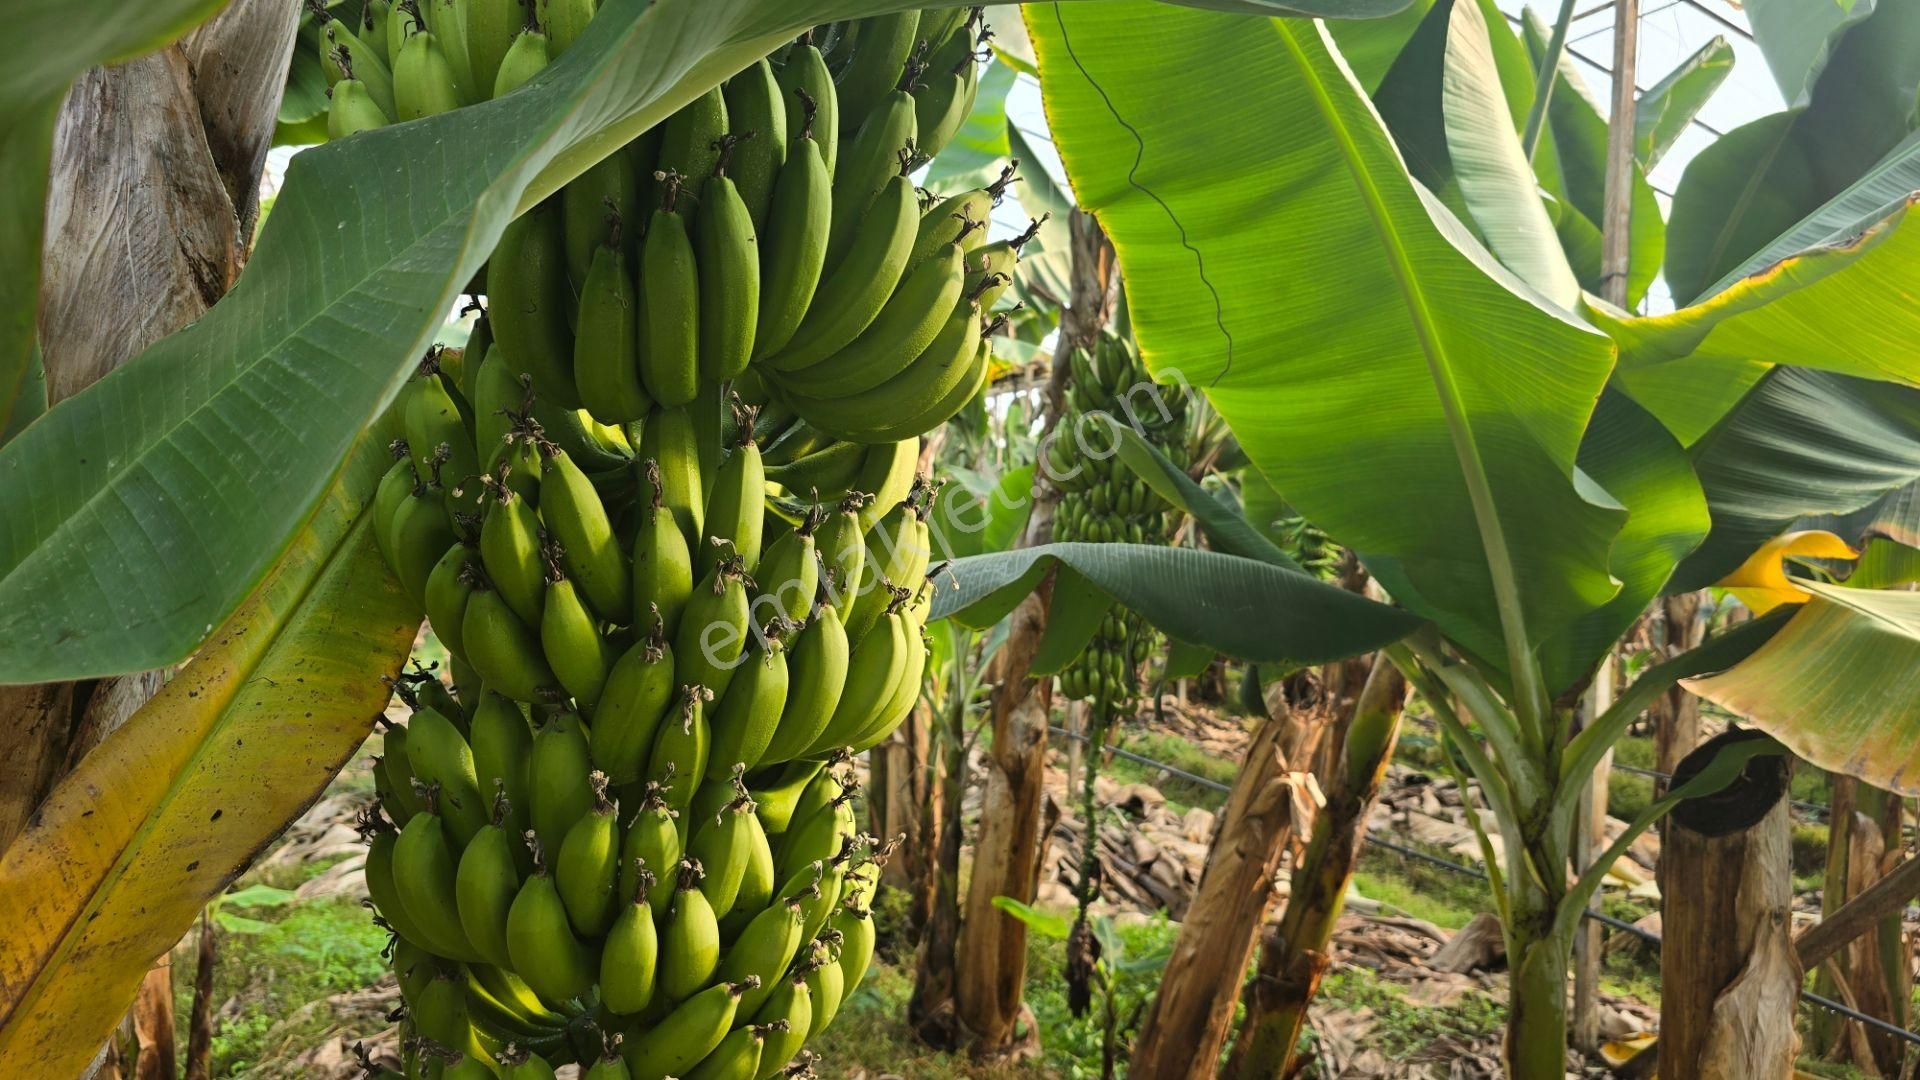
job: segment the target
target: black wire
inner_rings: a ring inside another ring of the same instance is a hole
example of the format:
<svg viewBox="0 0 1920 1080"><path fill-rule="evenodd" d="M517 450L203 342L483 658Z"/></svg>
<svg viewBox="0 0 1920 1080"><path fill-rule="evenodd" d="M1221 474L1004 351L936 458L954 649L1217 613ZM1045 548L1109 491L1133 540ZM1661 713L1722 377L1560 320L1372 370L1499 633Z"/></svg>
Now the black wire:
<svg viewBox="0 0 1920 1080"><path fill-rule="evenodd" d="M1800 999L1916 1045L1920 1045L1920 1035L1810 991L1800 990ZM1385 838L1370 830L1364 838L1369 843L1487 883L1491 880L1485 872ZM1108 747L1105 752L1142 764L1151 766L1218 792L1229 793L1232 788L1218 782L1118 747ZM1661 936L1622 920L1588 908L1583 916L1656 945L1663 943ZM1086 736L1049 724L1050 733L1083 742L1088 741ZM1670 779L1667 775L1656 771L1616 765L1626 771L1648 774Z"/></svg>

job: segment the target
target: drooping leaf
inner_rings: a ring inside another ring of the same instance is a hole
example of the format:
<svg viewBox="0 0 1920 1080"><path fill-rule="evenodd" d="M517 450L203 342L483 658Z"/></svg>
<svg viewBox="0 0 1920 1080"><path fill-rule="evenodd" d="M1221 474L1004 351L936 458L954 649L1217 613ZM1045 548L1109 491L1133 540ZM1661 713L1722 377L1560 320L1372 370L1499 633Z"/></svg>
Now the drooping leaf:
<svg viewBox="0 0 1920 1080"><path fill-rule="evenodd" d="M1920 387L1920 311L1908 299L1920 281L1920 228L1908 223L1913 203L1904 199L1889 206L1862 231L1835 245L1814 247L1761 268L1698 303L1664 315L1625 318L1599 304L1590 308L1594 320L1622 346L1617 383L1689 445L1720 420L1776 363Z"/></svg>
<svg viewBox="0 0 1920 1080"><path fill-rule="evenodd" d="M1883 592L1810 582L1805 587L1813 595L1772 639L1727 672L1685 681L1690 690L1764 730L1816 765L1904 795L1920 794L1920 594L1903 591Z"/></svg>
<svg viewBox="0 0 1920 1080"><path fill-rule="evenodd" d="M1635 156L1643 169L1652 169L1732 72L1736 55L1724 37L1716 35L1651 87L1641 92L1635 107Z"/></svg>
<svg viewBox="0 0 1920 1080"><path fill-rule="evenodd" d="M1700 588L1726 576L1764 542L1814 515L1851 513L1920 478L1920 389L1794 368L1776 368L1709 433L1688 449L1708 501L1714 526L1705 543L1677 569L1669 588L1675 592Z"/></svg>
<svg viewBox="0 0 1920 1080"><path fill-rule="evenodd" d="M1112 598L1068 565L1061 565L1054 573L1045 626L1030 667L1032 675L1042 676L1062 673L1085 649L1114 605Z"/></svg>
<svg viewBox="0 0 1920 1080"><path fill-rule="evenodd" d="M968 626L986 627L1002 619L1060 563L1070 567L1091 585L1171 637L1238 658L1263 662L1317 663L1362 653L1403 636L1420 624L1417 617L1300 574L1246 558L1187 548L1111 543L1059 543L957 560L934 576L933 618L950 617Z"/></svg>
<svg viewBox="0 0 1920 1080"><path fill-rule="evenodd" d="M1786 562L1790 559L1855 559L1860 554L1837 535L1819 530L1801 530L1782 534L1763 544L1729 575L1716 584L1732 593L1758 615L1780 606L1805 602L1811 595L1801 584L1805 579L1792 577L1787 573Z"/></svg>
<svg viewBox="0 0 1920 1080"><path fill-rule="evenodd" d="M1690 162L1675 192L1665 274L1676 302L1685 304L1708 294L1709 287L1759 249L1854 182L1911 132L1916 89L1920 87L1920 5L1902 3L1856 3L1850 16L1823 48L1829 62L1818 66L1807 89L1786 94L1796 106L1732 130ZM1815 2L1806 8L1834 6Z"/></svg>
<svg viewBox="0 0 1920 1080"><path fill-rule="evenodd" d="M1081 205L1097 212L1121 259L1137 335L1151 369L1177 369L1208 394L1249 456L1300 513L1361 554L1397 600L1484 657L1507 656L1499 601L1529 649L1616 594L1606 554L1626 515L1575 485L1574 457L1611 363L1611 348L1502 270L1445 211L1422 196L1366 101L1313 23L1246 20L1126 3L1031 9L1028 25L1040 58L1050 123ZM1234 80L1191 79L1199 69L1234 70Z"/></svg>
<svg viewBox="0 0 1920 1080"><path fill-rule="evenodd" d="M369 434L308 525L262 585L162 691L84 758L45 801L27 830L0 857L0 908L9 914L0 945L0 1076L77 1076L120 1017L153 960L179 939L208 901L222 892L259 850L318 796L366 736L390 694L380 676L397 674L414 639L420 618L374 546L368 504L386 462L378 436Z"/></svg>
<svg viewBox="0 0 1920 1080"><path fill-rule="evenodd" d="M1159 497L1195 518L1214 550L1267 563L1297 573L1304 573L1300 566L1270 539L1252 526L1240 512L1210 495L1132 428L1117 422L1110 422L1109 427L1117 439L1117 457L1145 481Z"/></svg>
<svg viewBox="0 0 1920 1080"><path fill-rule="evenodd" d="M1910 547L1920 547L1920 480L1891 490L1860 509L1844 514L1820 514L1803 519L1798 527L1834 533L1850 544L1860 545L1876 539L1888 540Z"/></svg>

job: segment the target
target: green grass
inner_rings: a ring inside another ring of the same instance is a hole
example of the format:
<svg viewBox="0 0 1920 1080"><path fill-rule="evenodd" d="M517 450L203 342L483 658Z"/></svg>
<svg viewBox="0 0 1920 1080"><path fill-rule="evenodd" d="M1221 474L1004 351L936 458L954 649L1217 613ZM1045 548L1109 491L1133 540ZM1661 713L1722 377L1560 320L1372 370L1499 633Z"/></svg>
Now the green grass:
<svg viewBox="0 0 1920 1080"><path fill-rule="evenodd" d="M1121 732L1114 744L1135 754L1155 760L1224 785L1232 785L1237 772L1238 762L1207 754L1183 738L1156 731L1132 729ZM1101 768L1119 783L1143 783L1157 788L1167 799L1170 810L1178 815L1195 806L1215 811L1226 804L1227 794L1181 777L1165 773L1157 768L1115 756Z"/></svg>
<svg viewBox="0 0 1920 1080"><path fill-rule="evenodd" d="M1361 896L1383 903L1406 915L1425 920L1448 930L1460 929L1479 911L1491 910L1492 901L1487 882L1452 871L1373 845L1364 846L1353 884ZM1436 850L1431 853L1454 862L1462 861L1449 852ZM1405 838L1397 838L1396 842L1420 848Z"/></svg>
<svg viewBox="0 0 1920 1080"><path fill-rule="evenodd" d="M1442 1039L1476 1040L1497 1034L1505 1023L1505 1005L1486 994L1472 990L1453 1003L1442 1007L1421 1006L1408 1001L1399 988L1362 968L1330 974L1322 984L1319 1007L1335 1006L1346 1010L1371 1009L1376 1027L1367 1035L1367 1044L1395 1062L1413 1061Z"/></svg>
<svg viewBox="0 0 1920 1080"><path fill-rule="evenodd" d="M300 1012L301 1007L340 993L364 989L378 981L387 970L380 953L387 935L372 925L365 910L352 898L332 898L282 907L247 909L245 915L266 925L257 933L218 932L214 1006L233 998L245 1003L237 1017L216 1021L211 1058L213 1077L245 1076L263 1062L292 1056L312 1046L338 1019L324 1006ZM186 1046L185 1026L191 1011L193 954L184 950L176 959L176 1020L181 1027L179 1046Z"/></svg>

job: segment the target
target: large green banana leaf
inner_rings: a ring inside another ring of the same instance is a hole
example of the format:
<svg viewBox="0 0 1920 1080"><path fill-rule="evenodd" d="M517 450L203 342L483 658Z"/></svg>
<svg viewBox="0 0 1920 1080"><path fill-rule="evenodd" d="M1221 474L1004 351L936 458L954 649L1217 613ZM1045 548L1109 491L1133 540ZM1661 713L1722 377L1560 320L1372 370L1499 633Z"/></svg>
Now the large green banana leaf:
<svg viewBox="0 0 1920 1080"><path fill-rule="evenodd" d="M1794 107L1732 130L1690 162L1674 194L1665 274L1676 303L1690 303L1751 255L1855 181L1911 131L1916 89L1920 87L1920 0L1859 0L1843 18L1833 19L1835 4L1785 0L1756 15L1756 27L1785 94ZM1761 32L1778 20L1792 20L1792 33ZM1796 24L1808 19L1825 24L1817 31Z"/></svg>
<svg viewBox="0 0 1920 1080"><path fill-rule="evenodd" d="M180 939L209 899L221 892L320 793L365 737L390 695L380 676L397 674L413 641L420 617L375 548L367 506L387 462L382 431L369 433L291 547L259 588L163 690L79 762L0 859L0 907L8 921L0 939L0 1077L79 1076L126 1007L153 960Z"/></svg>
<svg viewBox="0 0 1920 1080"><path fill-rule="evenodd" d="M1810 90L1848 29L1872 15L1886 0L1746 0L1744 5L1752 32L1784 99L1790 106L1805 104Z"/></svg>
<svg viewBox="0 0 1920 1080"><path fill-rule="evenodd" d="M1320 26L1119 3L1029 10L1051 126L1082 207L1095 211L1118 249L1135 327L1148 363L1162 380L1181 378L1206 391L1252 460L1300 513L1361 554L1393 597L1498 668L1514 654L1527 658L1512 675L1527 679L1534 648L1618 594L1608 555L1628 514L1596 484L1575 475L1575 456L1613 361L1610 346L1499 267L1443 208L1424 197ZM1194 80L1192 70L1234 70L1233 80Z"/></svg>
<svg viewBox="0 0 1920 1080"><path fill-rule="evenodd" d="M258 584L316 504L356 434L384 409L511 217L809 23L913 7L904 0L609 0L575 46L523 90L493 101L328 145L297 157L243 279L204 319L154 346L28 429L0 452L0 641L0 683L65 679L156 667L181 659ZM1354 16L1391 13L1406 0L1192 0L1239 10Z"/></svg>
<svg viewBox="0 0 1920 1080"><path fill-rule="evenodd" d="M1685 681L1689 689L1761 728L1816 765L1906 795L1920 794L1920 594L1904 591L1884 592L1807 582L1804 587L1813 595L1780 631L1745 660L1720 674Z"/></svg>
<svg viewBox="0 0 1920 1080"><path fill-rule="evenodd" d="M1329 24L1329 29L1343 57L1366 93L1373 94L1421 24L1435 0L1415 0L1397 14L1381 19L1343 21Z"/></svg>
<svg viewBox="0 0 1920 1080"><path fill-rule="evenodd" d="M0 71L0 203L0 445L25 420L30 420L45 408L44 390L34 376L38 366L35 324L38 298L45 203L55 119L70 83L88 68L140 56L176 39L223 7L227 0L145 0L132 6L110 0L75 0L69 3L11 4L5 14L17 37ZM21 400L37 392L40 400Z"/></svg>
<svg viewBox="0 0 1920 1080"><path fill-rule="evenodd" d="M1307 575L1243 557L1188 548L1114 543L1061 543L957 559L932 575L935 591L932 614L981 629L997 622L1055 571L1075 598L1065 606L1082 633L1062 633L1062 639L1079 637L1078 645L1055 644L1055 667L1070 661L1092 632L1085 611L1099 604L1092 625L1112 602L1130 609L1172 638L1241 659L1278 663L1320 663L1360 654L1404 637L1421 623L1413 615L1321 582Z"/></svg>

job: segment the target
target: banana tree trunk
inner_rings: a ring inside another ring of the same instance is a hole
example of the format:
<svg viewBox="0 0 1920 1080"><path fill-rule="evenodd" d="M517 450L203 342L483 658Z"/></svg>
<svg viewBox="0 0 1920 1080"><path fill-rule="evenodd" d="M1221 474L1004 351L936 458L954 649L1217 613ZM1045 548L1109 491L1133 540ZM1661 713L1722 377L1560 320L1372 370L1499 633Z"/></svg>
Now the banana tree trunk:
<svg viewBox="0 0 1920 1080"><path fill-rule="evenodd" d="M235 0L222 13L181 41L149 56L87 73L76 82L62 108L53 140L38 328L49 404L79 392L150 344L198 318L229 289L244 264L258 212L257 188L274 127L298 18L298 6L278 0ZM0 687L0 849L9 844L43 798L80 757L124 722L160 685L158 673L76 684Z"/></svg>
<svg viewBox="0 0 1920 1080"><path fill-rule="evenodd" d="M1835 774L1829 815L1830 831L1822 914L1829 916L1878 881L1887 871L1887 849L1900 850L1886 838L1901 836L1902 803L1895 795ZM1846 1000L1855 1008L1901 1028L1907 1025L1911 987L1902 922L1897 913L1849 944L1819 968L1816 986L1821 993ZM1905 1044L1885 1032L1870 1030L1831 1014L1822 1014L1813 1025L1810 1051L1852 1065L1874 1075L1899 1076Z"/></svg>
<svg viewBox="0 0 1920 1080"><path fill-rule="evenodd" d="M966 703L959 693L953 693L943 716L942 765L943 779L938 806L939 824L937 857L933 871L929 917L921 933L917 950L914 989L908 1004L908 1020L924 1043L950 1049L959 1042L954 1012L954 984L956 976L956 953L960 931L960 858L963 835L962 811L967 783Z"/></svg>
<svg viewBox="0 0 1920 1080"><path fill-rule="evenodd" d="M1706 1080L1783 1080L1792 1075L1798 1040L1793 1022L1802 972L1791 939L1792 890L1786 759L1765 755L1752 760L1739 780L1716 795L1683 801L1672 811L1662 857L1685 887L1663 892L1662 996L1658 1075ZM1731 732L1704 745L1680 764L1675 781L1706 765L1726 740L1746 736Z"/></svg>
<svg viewBox="0 0 1920 1080"><path fill-rule="evenodd" d="M993 906L994 897L1006 896L1028 904L1036 897L1052 811L1045 789L1049 691L1038 693L1028 672L1043 632L1050 585L1043 585L1014 609L1009 638L995 656L996 679L991 701L992 743L971 881L965 905L954 988L957 1017L977 1057L1004 1057L1038 1049L1039 1031L1023 1001L1027 949L1025 924ZM1064 312L1045 401L1048 431L1063 411L1068 349L1089 342L1111 318L1120 285L1113 248L1091 215L1071 212L1071 306ZM1052 535L1053 492L1043 473L1036 475L1034 507L1018 547L1045 543ZM1018 1034L1024 1016L1025 1035Z"/></svg>
<svg viewBox="0 0 1920 1080"><path fill-rule="evenodd" d="M902 725L882 743L870 750L869 815L871 832L885 839L901 838L901 844L882 872L883 883L908 893L908 913L912 932L917 936L931 914L940 817L926 811L939 800L940 778L932 756L933 734L930 709L923 703L916 705Z"/></svg>
<svg viewBox="0 0 1920 1080"><path fill-rule="evenodd" d="M1376 661L1354 706L1354 713L1333 756L1335 766L1325 784L1326 804L1314 818L1309 845L1292 876L1288 904L1279 926L1268 929L1262 944L1259 969L1245 996L1247 1012L1223 1075L1231 1080L1267 1080L1291 1075L1307 1008L1331 963L1330 942L1365 838L1365 827L1396 740L1407 687L1398 669L1383 661Z"/></svg>

